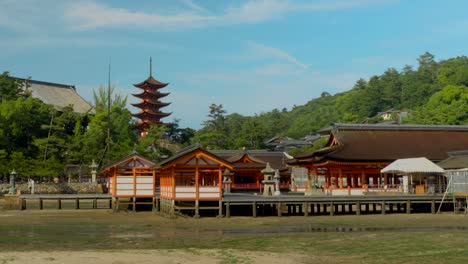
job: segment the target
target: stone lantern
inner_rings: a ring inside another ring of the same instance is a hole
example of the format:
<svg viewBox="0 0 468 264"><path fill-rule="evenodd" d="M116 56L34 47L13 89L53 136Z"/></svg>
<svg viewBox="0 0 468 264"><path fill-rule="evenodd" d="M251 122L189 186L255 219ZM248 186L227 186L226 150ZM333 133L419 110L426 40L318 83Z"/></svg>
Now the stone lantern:
<svg viewBox="0 0 468 264"><path fill-rule="evenodd" d="M16 186L15 182L17 174L15 170L13 169L11 173L10 174L10 187L9 194L16 194Z"/></svg>
<svg viewBox="0 0 468 264"><path fill-rule="evenodd" d="M274 193L274 187L275 181L273 178L275 171L270 165L271 164L267 163L266 168L261 171L264 176L264 180L262 181L263 185L264 183L263 196L272 196Z"/></svg>
<svg viewBox="0 0 468 264"><path fill-rule="evenodd" d="M223 173L223 185L224 193L230 193L231 191L231 185L232 181L231 180L231 176L234 174L227 169L225 169L225 171Z"/></svg>
<svg viewBox="0 0 468 264"><path fill-rule="evenodd" d="M96 170L98 167L97 163L96 165L94 158L92 161L92 163L89 167L91 168L92 182L94 183L96 182L97 170Z"/></svg>
<svg viewBox="0 0 468 264"><path fill-rule="evenodd" d="M274 195L276 196L281 195L280 188L280 176L278 168L275 172L274 178L275 184L275 190Z"/></svg>

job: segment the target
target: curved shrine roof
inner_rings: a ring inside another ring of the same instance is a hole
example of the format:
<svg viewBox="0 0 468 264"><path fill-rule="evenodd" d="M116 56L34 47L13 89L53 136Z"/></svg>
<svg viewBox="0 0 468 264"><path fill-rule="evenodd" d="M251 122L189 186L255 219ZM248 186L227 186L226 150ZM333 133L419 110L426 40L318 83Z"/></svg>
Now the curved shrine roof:
<svg viewBox="0 0 468 264"><path fill-rule="evenodd" d="M416 125L372 125L336 124L334 127L321 131L330 133L330 139L325 147L314 152L308 154L295 157L296 162L327 159L353 161L391 161L402 158L425 157L433 161L438 161L448 158L447 152L468 149L468 126L438 126Z"/></svg>

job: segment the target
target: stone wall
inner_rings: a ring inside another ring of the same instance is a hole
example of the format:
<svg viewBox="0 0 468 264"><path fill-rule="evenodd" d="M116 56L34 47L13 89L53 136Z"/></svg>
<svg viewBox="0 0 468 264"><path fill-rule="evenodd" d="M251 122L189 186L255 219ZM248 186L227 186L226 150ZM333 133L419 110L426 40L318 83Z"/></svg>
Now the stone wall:
<svg viewBox="0 0 468 264"><path fill-rule="evenodd" d="M35 194L86 194L90 194L103 193L103 189L101 184L86 182L88 183L43 183L35 184ZM17 189L23 194L29 194L28 183L20 183L16 185ZM0 194L2 195L8 193L10 186L9 184L0 184Z"/></svg>

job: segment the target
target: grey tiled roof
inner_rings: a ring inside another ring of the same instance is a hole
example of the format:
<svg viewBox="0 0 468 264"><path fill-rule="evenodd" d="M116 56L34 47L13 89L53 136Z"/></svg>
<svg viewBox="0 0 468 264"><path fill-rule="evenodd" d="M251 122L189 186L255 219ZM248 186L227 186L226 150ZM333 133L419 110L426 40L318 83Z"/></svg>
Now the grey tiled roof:
<svg viewBox="0 0 468 264"><path fill-rule="evenodd" d="M29 87L27 89L32 92L32 97L39 99L45 103L50 104L54 106L59 110L67 106L72 105L75 112L80 113L85 113L89 111L93 108L91 104L82 98L76 91L75 86L40 81L32 80L27 80L20 78L12 78L22 81L27 81Z"/></svg>

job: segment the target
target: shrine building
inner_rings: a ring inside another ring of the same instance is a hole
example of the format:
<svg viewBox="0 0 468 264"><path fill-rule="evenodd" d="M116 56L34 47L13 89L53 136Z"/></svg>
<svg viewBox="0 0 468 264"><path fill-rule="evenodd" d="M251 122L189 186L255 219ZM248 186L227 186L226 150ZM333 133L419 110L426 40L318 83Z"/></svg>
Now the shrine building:
<svg viewBox="0 0 468 264"><path fill-rule="evenodd" d="M394 161L403 158L425 157L433 162L437 162L448 158L448 152L468 149L468 126L408 125L364 124L336 124L319 132L329 136L329 140L324 147L310 153L296 156L292 159L287 161L288 165L308 168L310 176L316 178L325 192L335 195L358 195L371 191L397 191L400 185L401 180L400 176L389 174L381 174L380 170Z"/></svg>

